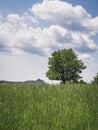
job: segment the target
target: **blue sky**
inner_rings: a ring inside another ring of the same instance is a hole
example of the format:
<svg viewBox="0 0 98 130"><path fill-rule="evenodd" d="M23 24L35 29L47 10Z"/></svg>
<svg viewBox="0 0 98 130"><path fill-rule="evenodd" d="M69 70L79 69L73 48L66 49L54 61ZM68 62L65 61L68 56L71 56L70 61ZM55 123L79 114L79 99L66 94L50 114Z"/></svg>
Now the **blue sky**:
<svg viewBox="0 0 98 130"><path fill-rule="evenodd" d="M97 12L98 6L98 0L64 0L74 5L81 5L86 9L88 13L90 13L93 17L98 16L98 10Z"/></svg>
<svg viewBox="0 0 98 130"><path fill-rule="evenodd" d="M53 52L60 49L68 48L72 48L78 55L81 60L86 64L87 68L88 69L84 70L82 75L84 80L89 82L98 71L98 63L97 59L98 55L98 12L97 10L98 0L92 0L94 1L86 0L62 0L64 1L58 0L10 0L6 2L3 0L1 0L0 5L0 80L4 80L21 81L30 79L35 79L40 78L48 82L49 82L45 75L48 68L48 58L51 54Z"/></svg>
<svg viewBox="0 0 98 130"><path fill-rule="evenodd" d="M29 9L27 8L30 8L33 4L38 3L43 1L41 0L8 0L10 1L1 0L0 3L0 11L4 11L1 13L7 12L5 13L9 12L22 13L27 10ZM88 12L93 16L98 16L98 10L97 12L98 8L98 0L62 0L70 3L73 5L82 5L87 11Z"/></svg>

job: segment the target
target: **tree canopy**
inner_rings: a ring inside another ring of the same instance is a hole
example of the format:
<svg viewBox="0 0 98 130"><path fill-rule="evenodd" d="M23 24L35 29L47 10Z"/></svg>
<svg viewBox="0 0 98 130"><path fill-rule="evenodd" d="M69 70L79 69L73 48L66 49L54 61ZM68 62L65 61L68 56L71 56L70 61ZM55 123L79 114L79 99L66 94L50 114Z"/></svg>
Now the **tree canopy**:
<svg viewBox="0 0 98 130"><path fill-rule="evenodd" d="M81 71L86 68L86 67L82 61L80 59L79 61L77 56L72 49L64 49L62 50L56 51L53 53L52 54L50 58L49 57L48 68L49 68L46 74L47 77L51 80L58 80L63 81L61 82L65 84L66 81L74 81L74 82L78 81L81 77L78 75L83 72Z"/></svg>
<svg viewBox="0 0 98 130"><path fill-rule="evenodd" d="M92 83L98 85L98 72L94 77Z"/></svg>

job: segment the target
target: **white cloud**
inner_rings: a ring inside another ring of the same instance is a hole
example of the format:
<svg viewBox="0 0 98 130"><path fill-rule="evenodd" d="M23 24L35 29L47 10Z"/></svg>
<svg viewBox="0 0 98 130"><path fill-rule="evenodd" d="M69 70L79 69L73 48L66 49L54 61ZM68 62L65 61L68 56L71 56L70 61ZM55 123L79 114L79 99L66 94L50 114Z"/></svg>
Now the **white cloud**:
<svg viewBox="0 0 98 130"><path fill-rule="evenodd" d="M3 18L1 14L0 16L0 20L4 19Z"/></svg>
<svg viewBox="0 0 98 130"><path fill-rule="evenodd" d="M8 22L15 23L19 22L20 24L21 20L21 19L19 15L17 14L9 14L7 17Z"/></svg>
<svg viewBox="0 0 98 130"><path fill-rule="evenodd" d="M91 18L82 23L83 26L88 29L89 33L90 31L92 36L93 35L97 33L98 33L98 16L94 18Z"/></svg>
<svg viewBox="0 0 98 130"><path fill-rule="evenodd" d="M78 57L79 59L84 61L86 64L89 63L93 63L94 61L92 57L88 54L80 54Z"/></svg>
<svg viewBox="0 0 98 130"><path fill-rule="evenodd" d="M94 41L90 38L92 34L93 35L97 35L95 34L98 33L98 17L92 18L90 14L88 14L86 10L81 6L80 5L76 6L73 6L70 4L69 3L58 0L45 0L41 3L37 4L33 6L32 6L31 10L34 15L39 18L46 21L51 21L52 23L52 24L61 26L65 29L66 29L69 34L68 34L66 38L66 35L64 39L62 36L62 40L64 44L62 45L68 44L69 48L71 43L72 47L73 47L73 44L75 44L74 46L78 46L76 47L80 49L79 50L83 51L83 50L87 51L92 52L98 49L98 48ZM62 41L57 41L60 42ZM84 48L85 45L85 50ZM59 35L58 36L59 38Z"/></svg>
<svg viewBox="0 0 98 130"><path fill-rule="evenodd" d="M46 0L48 1L44 1L41 3L34 5L33 6L31 9L32 13L34 13L35 16L39 17L39 18L47 21L48 20L52 22L54 24L60 24L58 25L63 26L71 30L78 31L85 31L83 32L91 31L95 31L95 30L93 27L91 30L91 26L84 24L90 22L91 23L95 24L92 26L97 26L98 28L98 25L97 18L93 19L90 14L87 13L85 9L81 6L80 5L78 6L73 6L70 4L69 3L58 0L57 1L55 0Z"/></svg>
<svg viewBox="0 0 98 130"><path fill-rule="evenodd" d="M19 22L17 23L24 22L27 24L31 22L34 23L38 23L38 21L31 15L27 12L25 13L21 16L18 15L20 14L8 14L7 18L8 22L12 22L10 23L14 24L16 23Z"/></svg>
<svg viewBox="0 0 98 130"><path fill-rule="evenodd" d="M16 14L9 14L7 15L5 20L2 20L4 17L0 15L1 19L0 20L0 51L5 53L6 52L10 52L19 53L24 51L25 52L33 54L42 55L50 55L51 52L55 50L67 48L72 48L77 51L83 53L93 52L97 50L98 50L98 48L94 41L91 38L91 36L96 34L98 32L97 27L98 29L98 17L92 18L90 14L87 13L85 9L81 6L73 6L69 3L58 0L44 0L42 3L36 4L31 8L31 12L26 12L22 15ZM43 20L46 25L45 27L41 26L42 23L43 25ZM49 24L47 26L47 20ZM32 16L31 14L32 11Z"/></svg>
<svg viewBox="0 0 98 130"><path fill-rule="evenodd" d="M75 21L75 23L77 19L79 23L81 19L83 21L82 17L83 18L87 18L86 19L90 17L91 17L85 10L82 6L76 6L74 7L70 4L69 3L58 0L57 1L55 0L46 0L48 1L43 1L42 3L34 5L31 9L32 13L33 13L37 16L44 20L49 20L54 21L59 23L60 22L62 24L61 22L66 22L64 23L70 24L70 23ZM66 21L62 21L65 19L66 19ZM58 18L59 16L59 20Z"/></svg>

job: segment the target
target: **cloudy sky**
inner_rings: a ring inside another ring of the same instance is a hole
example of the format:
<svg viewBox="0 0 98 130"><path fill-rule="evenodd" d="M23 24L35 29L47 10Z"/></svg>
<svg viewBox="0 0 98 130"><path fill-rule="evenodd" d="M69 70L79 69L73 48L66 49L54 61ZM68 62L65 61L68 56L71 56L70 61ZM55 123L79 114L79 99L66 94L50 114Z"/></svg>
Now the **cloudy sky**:
<svg viewBox="0 0 98 130"><path fill-rule="evenodd" d="M90 81L93 77L98 71L98 8L98 0L92 0L94 1L88 0L10 0L6 1L2 0L0 2L0 80L22 81L27 80L35 80L39 78L49 82L45 75L48 68L48 59L51 55L51 53L57 50L67 48L72 48L78 55L79 59L83 60L87 67L83 72L82 76L85 81Z"/></svg>

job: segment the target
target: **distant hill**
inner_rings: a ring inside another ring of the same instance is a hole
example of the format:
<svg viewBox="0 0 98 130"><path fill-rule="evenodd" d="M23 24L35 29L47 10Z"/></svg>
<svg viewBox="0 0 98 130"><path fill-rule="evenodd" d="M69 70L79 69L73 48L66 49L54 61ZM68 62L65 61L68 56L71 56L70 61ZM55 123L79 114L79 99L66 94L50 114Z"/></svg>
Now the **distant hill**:
<svg viewBox="0 0 98 130"><path fill-rule="evenodd" d="M33 83L40 84L44 84L45 82L43 80L39 79L35 80L28 80L23 82L28 83Z"/></svg>
<svg viewBox="0 0 98 130"><path fill-rule="evenodd" d="M0 83L17 83L13 81L12 81L0 80Z"/></svg>
<svg viewBox="0 0 98 130"><path fill-rule="evenodd" d="M18 82L14 81L16 82L10 81L8 81L4 80L0 81L0 83L33 83L40 84L44 84L45 83L44 80L38 79L36 80L29 80L21 82L16 81Z"/></svg>

